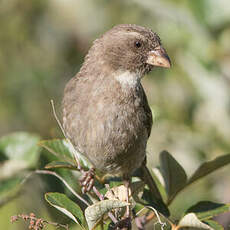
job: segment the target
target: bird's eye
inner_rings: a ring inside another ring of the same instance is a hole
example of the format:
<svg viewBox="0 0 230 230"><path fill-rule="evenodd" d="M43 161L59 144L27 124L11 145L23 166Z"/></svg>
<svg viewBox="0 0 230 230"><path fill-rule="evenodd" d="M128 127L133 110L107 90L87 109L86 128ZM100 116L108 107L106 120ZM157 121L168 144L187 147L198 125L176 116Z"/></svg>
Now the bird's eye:
<svg viewBox="0 0 230 230"><path fill-rule="evenodd" d="M142 42L136 41L135 43L135 47L140 48L142 44L140 43Z"/></svg>

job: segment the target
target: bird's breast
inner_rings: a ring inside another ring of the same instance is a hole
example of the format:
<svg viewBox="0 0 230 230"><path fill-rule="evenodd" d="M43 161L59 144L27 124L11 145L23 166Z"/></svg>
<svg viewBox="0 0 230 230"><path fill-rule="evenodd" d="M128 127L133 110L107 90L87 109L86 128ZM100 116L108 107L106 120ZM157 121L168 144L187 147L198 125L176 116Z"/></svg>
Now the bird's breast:
<svg viewBox="0 0 230 230"><path fill-rule="evenodd" d="M75 103L71 107L70 111L67 111L65 117L66 123L65 128L69 134L73 142L84 155L86 155L93 165L101 171L109 173L116 173L118 172L125 175L131 173L140 166L145 157L145 152L148 135L148 131L145 125L147 120L149 119L146 113L144 104L147 103L143 95L143 90L140 84L131 84L120 77L120 81L114 78L114 82L101 82L91 86L90 92L87 92L87 99L83 98L82 99L85 103L84 105L80 102L82 93L78 93L78 98L75 99Z"/></svg>
<svg viewBox="0 0 230 230"><path fill-rule="evenodd" d="M140 78L141 80L140 74L128 71L117 71L114 75L115 80L119 83L123 91L127 91L138 88L140 84Z"/></svg>

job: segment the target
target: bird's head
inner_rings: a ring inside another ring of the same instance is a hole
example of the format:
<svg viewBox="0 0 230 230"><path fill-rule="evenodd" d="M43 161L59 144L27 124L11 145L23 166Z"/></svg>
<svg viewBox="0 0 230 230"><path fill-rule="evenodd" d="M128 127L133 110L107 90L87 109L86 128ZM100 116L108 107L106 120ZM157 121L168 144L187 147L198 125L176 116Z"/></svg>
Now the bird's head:
<svg viewBox="0 0 230 230"><path fill-rule="evenodd" d="M117 25L107 32L100 38L95 41L94 44L89 53L89 57L93 53L98 63L102 63L105 65L107 65L115 71L127 71L137 73L142 77L142 76L150 71L154 66L170 68L171 64L170 60L165 50L162 46L159 36L151 30L140 26L127 24L123 24L121 25Z"/></svg>

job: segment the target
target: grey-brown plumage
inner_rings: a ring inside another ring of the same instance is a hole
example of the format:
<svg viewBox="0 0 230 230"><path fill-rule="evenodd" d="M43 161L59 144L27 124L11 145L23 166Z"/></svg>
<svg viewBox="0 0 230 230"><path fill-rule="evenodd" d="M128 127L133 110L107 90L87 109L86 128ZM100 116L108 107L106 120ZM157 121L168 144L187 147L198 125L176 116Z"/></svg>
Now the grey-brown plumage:
<svg viewBox="0 0 230 230"><path fill-rule="evenodd" d="M105 173L113 174L117 174L125 178L129 178L133 172L143 164L146 154L146 144L151 131L152 123L152 116L144 90L140 82L141 78L155 66L170 67L170 62L157 34L146 28L135 25L118 25L107 32L99 39L95 40L87 55L79 73L67 83L64 93L63 106L63 125L67 135L70 139L78 151L87 157L94 167Z"/></svg>

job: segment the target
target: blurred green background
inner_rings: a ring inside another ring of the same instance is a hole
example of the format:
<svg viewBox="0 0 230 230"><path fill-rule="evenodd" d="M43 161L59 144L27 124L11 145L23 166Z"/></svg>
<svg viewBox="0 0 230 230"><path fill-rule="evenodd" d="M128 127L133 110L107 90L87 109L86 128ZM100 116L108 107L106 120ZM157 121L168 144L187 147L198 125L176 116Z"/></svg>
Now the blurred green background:
<svg viewBox="0 0 230 230"><path fill-rule="evenodd" d="M57 111L61 115L60 105L64 87L68 80L78 72L85 56L94 39L116 24L125 23L133 23L151 28L160 35L162 42L170 57L173 65L170 70L156 69L142 80L151 106L154 112L155 122L148 145L148 165L152 167L158 165L158 155L161 150L167 150L183 165L189 175L205 160L230 152L230 0L224 0L92 0L0 0L0 136L16 131L28 131L40 135L42 139L62 137L52 113L50 100L54 99ZM52 214L53 209L48 207L43 200L44 191L55 191L44 178L36 176L28 182L22 196L12 201L0 209L0 223L1 229L25 229L25 224L11 224L9 220L10 216L21 213L35 212L38 216L53 220L57 219L57 212ZM230 171L228 166L203 180L195 184L179 196L173 205L175 215L200 199L218 202L230 202ZM226 214L218 218L226 227L230 222L230 216ZM62 222L68 221L64 218Z"/></svg>

